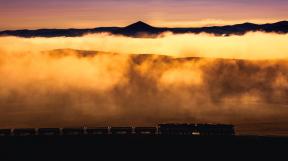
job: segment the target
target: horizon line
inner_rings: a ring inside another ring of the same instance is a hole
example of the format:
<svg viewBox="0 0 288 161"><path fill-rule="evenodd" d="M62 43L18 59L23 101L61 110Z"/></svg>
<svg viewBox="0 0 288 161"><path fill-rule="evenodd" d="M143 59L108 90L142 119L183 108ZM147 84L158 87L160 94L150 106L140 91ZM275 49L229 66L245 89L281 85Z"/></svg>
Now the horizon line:
<svg viewBox="0 0 288 161"><path fill-rule="evenodd" d="M30 31L41 30L51 30L55 29L59 30L76 29L80 29L78 30L84 29L82 30L89 29L106 28L124 28L131 25L141 22L145 24L149 25L155 28L172 28L170 29L177 28L198 28L215 27L220 27L229 26L245 24L251 24L260 25L273 24L281 22L288 22L288 19L283 19L285 20L280 20L272 22L262 23L253 23L249 21L243 21L242 23L238 23L221 25L212 25L193 27L194 26L188 27L171 27L157 26L151 25L151 24L146 22L142 20L136 21L125 26L105 26L87 27L84 28L80 27L78 28L74 27L60 28L54 27L40 28L30 29L26 28L18 29L7 29L1 30L0 28L0 32L7 31L11 31L26 30Z"/></svg>

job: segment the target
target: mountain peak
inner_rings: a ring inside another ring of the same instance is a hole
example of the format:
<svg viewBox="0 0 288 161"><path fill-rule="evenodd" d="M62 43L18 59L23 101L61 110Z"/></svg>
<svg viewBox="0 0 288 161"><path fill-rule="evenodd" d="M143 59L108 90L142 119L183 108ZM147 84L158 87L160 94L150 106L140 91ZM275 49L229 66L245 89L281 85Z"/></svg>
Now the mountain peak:
<svg viewBox="0 0 288 161"><path fill-rule="evenodd" d="M139 25L146 25L151 26L146 23L142 21L136 21L138 22L134 23L135 26L136 24Z"/></svg>
<svg viewBox="0 0 288 161"><path fill-rule="evenodd" d="M124 28L129 29L137 30L141 31L142 30L152 29L155 28L150 25L144 22L140 21L137 22L132 24Z"/></svg>

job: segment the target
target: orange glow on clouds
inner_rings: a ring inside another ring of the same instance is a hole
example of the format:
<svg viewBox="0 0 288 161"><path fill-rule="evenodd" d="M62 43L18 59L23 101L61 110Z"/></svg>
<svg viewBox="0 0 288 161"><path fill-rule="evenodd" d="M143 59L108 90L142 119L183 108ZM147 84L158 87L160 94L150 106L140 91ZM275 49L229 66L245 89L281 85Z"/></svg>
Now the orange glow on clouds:
<svg viewBox="0 0 288 161"><path fill-rule="evenodd" d="M240 36L218 37L206 34L188 34L174 35L168 32L156 38L133 38L121 36L115 36L104 33L71 38L60 37L50 38L34 38L0 37L0 75L4 77L0 81L0 127L64 127L68 126L123 125L153 125L158 122L203 122L232 123L239 126L239 133L268 134L287 135L287 131L278 129L287 129L288 122L287 85L288 75L287 56L288 50L287 45L288 35L272 34L257 32ZM77 51L70 49L101 51L113 53L91 52L86 56ZM271 131L267 131L267 126L262 124L263 120L271 123L276 126ZM193 59L185 58L194 56L210 58ZM250 124L256 124L257 129L248 129ZM226 58L245 59L247 60L217 59L213 58ZM140 53L156 55L137 55ZM172 57L162 56L167 55Z"/></svg>
<svg viewBox="0 0 288 161"><path fill-rule="evenodd" d="M288 47L287 45L288 41L288 34L279 34L255 32L251 32L241 36L231 36L227 37L223 36L215 36L207 34L178 34L165 33L157 38L133 38L121 36L117 36L106 34L105 33L88 35L82 37L70 38L61 37L53 38L28 38L4 37L0 38L0 49L10 53L33 52L37 52L58 49L72 49L119 53L130 54L150 54L167 55L177 57L200 57L215 58L250 59L287 59Z"/></svg>

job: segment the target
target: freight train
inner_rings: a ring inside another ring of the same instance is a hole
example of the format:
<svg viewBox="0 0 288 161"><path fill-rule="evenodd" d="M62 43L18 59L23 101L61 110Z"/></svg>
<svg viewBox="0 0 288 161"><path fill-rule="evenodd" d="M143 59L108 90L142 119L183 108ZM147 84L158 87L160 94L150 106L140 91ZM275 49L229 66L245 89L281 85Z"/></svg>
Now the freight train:
<svg viewBox="0 0 288 161"><path fill-rule="evenodd" d="M210 136L234 136L235 134L234 125L216 124L178 124L172 123L174 124L160 124L154 127L131 127L133 126L127 127L98 127L90 128L92 127L70 128L27 128L5 129L0 129L0 136L59 136L66 136L70 135L74 136L81 135L188 135L195 136L193 135Z"/></svg>

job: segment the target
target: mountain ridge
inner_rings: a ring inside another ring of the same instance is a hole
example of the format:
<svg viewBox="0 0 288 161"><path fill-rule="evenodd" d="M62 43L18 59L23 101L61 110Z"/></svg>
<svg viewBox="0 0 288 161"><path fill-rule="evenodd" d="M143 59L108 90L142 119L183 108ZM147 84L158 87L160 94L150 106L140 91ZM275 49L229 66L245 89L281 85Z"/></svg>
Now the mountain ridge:
<svg viewBox="0 0 288 161"><path fill-rule="evenodd" d="M248 32L252 32L256 31L282 33L288 33L288 21L280 21L275 23L257 24L247 22L245 23L232 25L218 26L203 27L179 28L159 27L155 27L141 21L132 24L125 27L100 27L88 29L72 29L74 28L66 29L46 29L26 30L28 29L20 30L10 30L0 31L0 36L7 36L30 37L60 37L58 36L67 37L71 37L82 36L88 34L107 32L112 34L123 35L133 37L147 37L147 35L152 37L156 35L160 34L164 32L171 32L176 34L187 33L193 33L197 34L202 33L206 33L213 34L219 36L226 35L224 36L235 35L242 35Z"/></svg>

